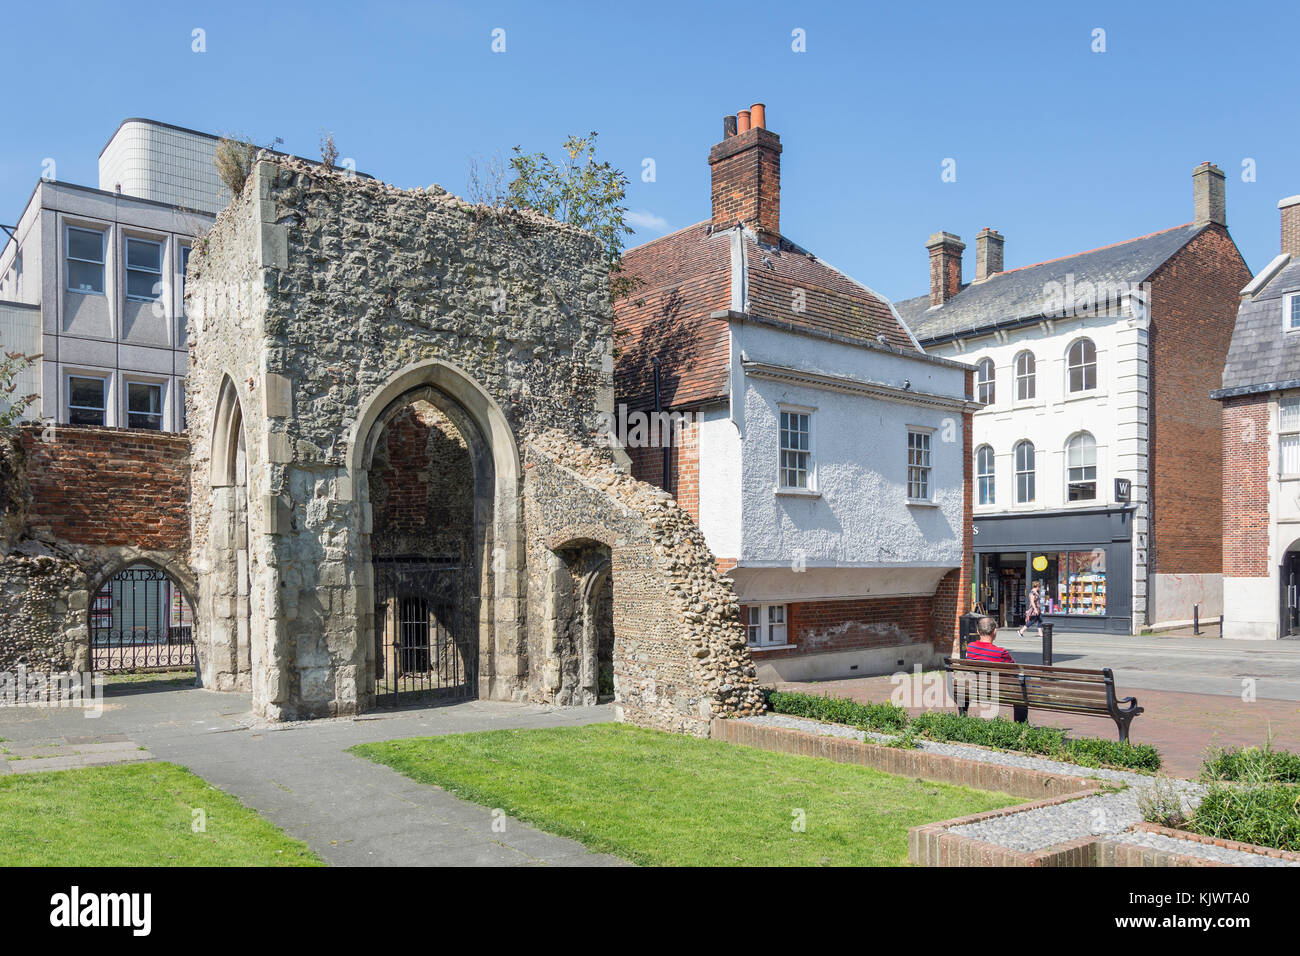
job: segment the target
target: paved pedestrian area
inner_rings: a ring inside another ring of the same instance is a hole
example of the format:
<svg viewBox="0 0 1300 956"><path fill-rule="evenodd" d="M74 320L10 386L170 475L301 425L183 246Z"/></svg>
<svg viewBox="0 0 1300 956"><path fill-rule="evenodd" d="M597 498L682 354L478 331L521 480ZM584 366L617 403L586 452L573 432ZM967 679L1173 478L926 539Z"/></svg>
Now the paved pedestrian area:
<svg viewBox="0 0 1300 956"><path fill-rule="evenodd" d="M613 720L610 706L559 709L487 701L369 714L359 718L270 725L252 719L247 695L178 688L173 684L108 686L102 717L90 718L77 709L0 709L0 746L28 759L5 759L6 769L44 770L151 757L183 765L264 815L331 864L361 866L533 865L604 866L624 863L613 857L591 853L575 841L544 833L499 812L473 804L346 752L354 744L406 737L512 728L557 727Z"/></svg>
<svg viewBox="0 0 1300 956"><path fill-rule="evenodd" d="M1194 779L1209 747L1260 745L1271 732L1276 747L1300 752L1300 642L1249 642L1199 638L1056 635L1054 640L1054 664L1090 668L1111 667L1120 697L1135 696L1145 711L1130 725L1133 742L1154 744L1161 752L1167 774ZM781 684L781 689L847 697L864 702L901 701L913 714L928 709L951 709L951 703L934 700L933 687L943 683L941 670L902 682L888 676ZM1030 723L1062 727L1074 736L1117 737L1115 724L1110 719L1031 711ZM1007 648L1020 663L1041 663L1041 645L1032 631L1022 640L1012 630L999 633L998 643ZM898 687L907 687L908 696L896 697Z"/></svg>

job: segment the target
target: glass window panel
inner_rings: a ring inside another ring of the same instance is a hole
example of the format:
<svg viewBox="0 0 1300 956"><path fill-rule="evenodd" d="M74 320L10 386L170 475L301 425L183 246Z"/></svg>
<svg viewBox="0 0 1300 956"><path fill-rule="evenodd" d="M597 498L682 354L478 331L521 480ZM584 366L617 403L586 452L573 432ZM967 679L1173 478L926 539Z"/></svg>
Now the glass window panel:
<svg viewBox="0 0 1300 956"><path fill-rule="evenodd" d="M102 293L105 291L105 273L103 265L69 259L67 264L68 270L68 287L70 291Z"/></svg>
<svg viewBox="0 0 1300 956"><path fill-rule="evenodd" d="M127 295L132 297L141 298L156 299L160 296L161 288L161 282L158 274L128 270L127 275Z"/></svg>
<svg viewBox="0 0 1300 956"><path fill-rule="evenodd" d="M69 228L67 236L69 257L103 264L103 232L74 228Z"/></svg>
<svg viewBox="0 0 1300 956"><path fill-rule="evenodd" d="M161 385L142 383L128 383L128 427L161 430L162 422L162 389Z"/></svg>
<svg viewBox="0 0 1300 956"><path fill-rule="evenodd" d="M105 380L96 378L68 377L68 388L69 423L75 425L105 425Z"/></svg>
<svg viewBox="0 0 1300 956"><path fill-rule="evenodd" d="M127 238L127 268L141 269L161 273L161 244L156 242Z"/></svg>
<svg viewBox="0 0 1300 956"><path fill-rule="evenodd" d="M1282 432L1295 431L1300 431L1300 395L1286 395L1280 401L1280 427Z"/></svg>
<svg viewBox="0 0 1300 956"><path fill-rule="evenodd" d="M1280 466L1282 475L1295 475L1300 474L1300 434L1283 435L1280 440Z"/></svg>

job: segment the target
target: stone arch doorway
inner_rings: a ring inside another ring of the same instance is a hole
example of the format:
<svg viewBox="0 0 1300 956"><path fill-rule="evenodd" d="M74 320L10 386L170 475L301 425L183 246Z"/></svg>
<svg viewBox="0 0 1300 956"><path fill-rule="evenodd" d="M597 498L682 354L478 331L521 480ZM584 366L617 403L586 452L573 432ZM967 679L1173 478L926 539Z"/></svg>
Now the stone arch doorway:
<svg viewBox="0 0 1300 956"><path fill-rule="evenodd" d="M520 463L513 433L503 413L481 387L461 369L438 359L406 367L366 401L349 442L349 470L363 515L358 567L357 618L367 690L363 706L396 703L392 678L398 677L397 698L406 689L418 697L513 699L524 693L526 659L521 652L519 485ZM394 469L394 448L421 451L404 469Z"/></svg>
<svg viewBox="0 0 1300 956"><path fill-rule="evenodd" d="M200 600L207 610L197 631L200 683L216 690L251 690L251 678L260 655L254 651L251 638L251 582L254 576L249 541L248 451L242 404L233 379L226 374L219 390L214 423L210 467L212 515L208 531L213 573L206 576Z"/></svg>
<svg viewBox="0 0 1300 956"><path fill-rule="evenodd" d="M175 559L124 549L88 580L87 622L89 670L102 673L174 670L197 667L193 633L195 597L194 576Z"/></svg>
<svg viewBox="0 0 1300 956"><path fill-rule="evenodd" d="M551 632L548 653L551 683L557 704L590 705L612 701L616 693L614 609L614 587L611 549L603 543L592 540L574 540L552 551L553 561L550 618Z"/></svg>

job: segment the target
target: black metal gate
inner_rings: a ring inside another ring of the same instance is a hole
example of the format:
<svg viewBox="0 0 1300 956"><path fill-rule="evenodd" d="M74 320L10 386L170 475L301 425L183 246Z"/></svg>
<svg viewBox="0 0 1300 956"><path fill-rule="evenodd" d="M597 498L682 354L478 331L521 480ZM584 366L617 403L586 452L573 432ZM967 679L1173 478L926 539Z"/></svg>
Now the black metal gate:
<svg viewBox="0 0 1300 956"><path fill-rule="evenodd" d="M477 604L472 586L472 569L460 563L413 557L375 560L375 693L378 706L391 706L419 700L458 700L478 697Z"/></svg>
<svg viewBox="0 0 1300 956"><path fill-rule="evenodd" d="M123 571L108 581L93 599L90 615L92 670L106 672L190 667L194 665L192 613L180 590L163 571L147 567L133 567Z"/></svg>

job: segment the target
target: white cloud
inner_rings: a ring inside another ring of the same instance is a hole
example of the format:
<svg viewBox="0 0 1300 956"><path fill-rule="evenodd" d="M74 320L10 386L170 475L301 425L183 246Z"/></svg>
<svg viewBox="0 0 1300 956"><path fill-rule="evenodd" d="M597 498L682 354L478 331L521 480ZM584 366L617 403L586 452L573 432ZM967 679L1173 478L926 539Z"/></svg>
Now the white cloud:
<svg viewBox="0 0 1300 956"><path fill-rule="evenodd" d="M630 210L625 217L628 224L636 228L662 233L668 229L668 222L662 217L645 210Z"/></svg>

